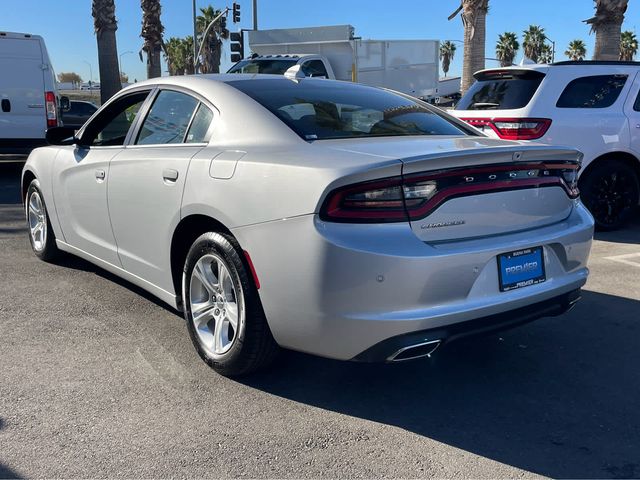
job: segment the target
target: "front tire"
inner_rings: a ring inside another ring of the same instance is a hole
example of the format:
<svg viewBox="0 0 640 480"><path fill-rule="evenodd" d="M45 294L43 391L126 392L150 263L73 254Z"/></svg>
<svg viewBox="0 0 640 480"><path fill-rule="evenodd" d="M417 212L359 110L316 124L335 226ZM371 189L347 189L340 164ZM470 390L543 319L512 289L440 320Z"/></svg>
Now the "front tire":
<svg viewBox="0 0 640 480"><path fill-rule="evenodd" d="M594 166L581 181L580 185L581 197L585 205L593 215L597 229L603 231L615 230L624 226L634 215L640 199L640 187L637 175L633 168L624 162L616 160L602 162Z"/></svg>
<svg viewBox="0 0 640 480"><path fill-rule="evenodd" d="M49 262L58 257L60 252L56 244L55 235L51 226L47 210L38 180L34 179L29 185L25 199L25 213L29 230L29 237L32 249L35 255L42 260Z"/></svg>
<svg viewBox="0 0 640 480"><path fill-rule="evenodd" d="M182 287L185 318L190 337L200 357L217 372L226 376L239 376L265 368L276 358L278 347L269 329L254 283L248 274L240 252L231 236L210 232L202 235L195 241L188 253L183 272Z"/></svg>

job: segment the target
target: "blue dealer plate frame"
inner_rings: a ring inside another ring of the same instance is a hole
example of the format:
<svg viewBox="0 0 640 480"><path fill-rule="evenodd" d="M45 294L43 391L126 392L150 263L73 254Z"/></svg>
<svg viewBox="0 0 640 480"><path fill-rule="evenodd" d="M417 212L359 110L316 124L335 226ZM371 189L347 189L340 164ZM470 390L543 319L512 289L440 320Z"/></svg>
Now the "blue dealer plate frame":
<svg viewBox="0 0 640 480"><path fill-rule="evenodd" d="M529 248L501 254L497 256L499 283L500 292L504 292L537 284L546 281L546 275L544 261L544 252L541 246Z"/></svg>

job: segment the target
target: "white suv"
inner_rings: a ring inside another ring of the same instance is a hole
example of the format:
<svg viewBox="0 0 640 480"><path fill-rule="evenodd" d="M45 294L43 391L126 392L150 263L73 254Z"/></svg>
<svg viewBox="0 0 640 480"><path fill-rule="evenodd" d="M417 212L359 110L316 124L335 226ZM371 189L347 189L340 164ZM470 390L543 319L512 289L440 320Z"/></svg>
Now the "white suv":
<svg viewBox="0 0 640 480"><path fill-rule="evenodd" d="M621 227L631 218L640 202L640 63L622 62L583 61L579 62L562 62L549 65L531 65L484 70L475 73L476 82L462 98L454 110L449 112L483 131L486 135L505 139L530 141L574 147L585 153L580 178L581 199L592 213L599 229L613 229Z"/></svg>

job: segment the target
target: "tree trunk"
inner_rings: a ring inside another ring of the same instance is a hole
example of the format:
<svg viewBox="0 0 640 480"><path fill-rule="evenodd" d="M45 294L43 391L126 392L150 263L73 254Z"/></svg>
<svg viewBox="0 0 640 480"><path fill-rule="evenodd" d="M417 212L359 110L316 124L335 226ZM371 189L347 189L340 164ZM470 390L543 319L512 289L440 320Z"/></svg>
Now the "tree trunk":
<svg viewBox="0 0 640 480"><path fill-rule="evenodd" d="M594 51L593 60L611 60L615 61L619 60L620 54L621 22L612 22L608 23L602 23L597 26L596 33L595 47Z"/></svg>
<svg viewBox="0 0 640 480"><path fill-rule="evenodd" d="M483 9L479 9L476 14L475 27L470 21L465 25L464 34L463 70L461 84L461 93L464 94L474 82L473 74L476 72L485 68L485 50L486 28L486 13Z"/></svg>
<svg viewBox="0 0 640 480"><path fill-rule="evenodd" d="M147 57L147 77L148 79L160 77L161 75L160 48L148 52Z"/></svg>
<svg viewBox="0 0 640 480"><path fill-rule="evenodd" d="M117 53L116 35L114 29L106 28L96 33L98 53L100 82L101 102L103 104L112 96L122 88L120 80L120 72Z"/></svg>

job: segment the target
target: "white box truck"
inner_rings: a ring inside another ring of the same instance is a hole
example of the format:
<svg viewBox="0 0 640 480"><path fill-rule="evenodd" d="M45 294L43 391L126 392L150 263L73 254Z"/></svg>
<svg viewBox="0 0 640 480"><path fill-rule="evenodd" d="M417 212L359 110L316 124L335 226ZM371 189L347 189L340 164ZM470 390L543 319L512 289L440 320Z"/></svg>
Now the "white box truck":
<svg viewBox="0 0 640 480"><path fill-rule="evenodd" d="M58 125L59 115L59 101L56 89L55 75L42 37L23 33L0 32L0 161L7 160L25 159L33 148L46 144L45 137L46 129Z"/></svg>
<svg viewBox="0 0 640 480"><path fill-rule="evenodd" d="M253 54L234 65L227 73L265 73L284 74L291 66L300 65L301 72L310 77L320 77L357 82L369 85L383 87L426 99L437 95L439 72L439 42L435 40L364 40L354 36L354 27L350 25L248 31L249 46Z"/></svg>

